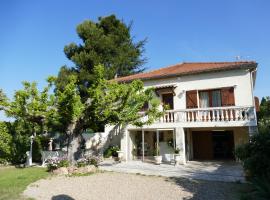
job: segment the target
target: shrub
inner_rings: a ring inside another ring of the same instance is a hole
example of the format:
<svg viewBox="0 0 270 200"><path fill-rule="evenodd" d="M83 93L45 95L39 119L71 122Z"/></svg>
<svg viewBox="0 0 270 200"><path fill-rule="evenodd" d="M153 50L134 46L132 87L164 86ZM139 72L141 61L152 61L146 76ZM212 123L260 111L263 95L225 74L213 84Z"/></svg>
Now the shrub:
<svg viewBox="0 0 270 200"><path fill-rule="evenodd" d="M117 151L118 151L121 149L117 146L109 146L104 152L103 156L106 158L108 158L112 156L115 157L119 156L118 155Z"/></svg>
<svg viewBox="0 0 270 200"><path fill-rule="evenodd" d="M68 167L69 165L69 161L65 158L53 158L49 160L48 161L47 167L48 171L52 171L61 167Z"/></svg>
<svg viewBox="0 0 270 200"><path fill-rule="evenodd" d="M266 177L270 178L270 133L261 133L255 135L251 137L250 143L242 145L236 149L236 157L240 159L242 161L244 169L253 177Z"/></svg>
<svg viewBox="0 0 270 200"><path fill-rule="evenodd" d="M30 149L30 144L29 137L24 135L17 134L17 135L13 137L12 142L12 160L11 160L13 164L18 164L25 163L26 161L26 151L29 151Z"/></svg>
<svg viewBox="0 0 270 200"><path fill-rule="evenodd" d="M84 167L88 165L88 160L86 158L82 158L78 160L77 161L76 166L79 167Z"/></svg>
<svg viewBox="0 0 270 200"><path fill-rule="evenodd" d="M91 156L86 158L82 158L78 160L77 161L76 166L79 167L84 167L88 165L95 165L93 166L98 167L98 165L100 162L100 161L99 157Z"/></svg>
<svg viewBox="0 0 270 200"><path fill-rule="evenodd" d="M9 161L11 160L11 148L12 136L11 136L5 123L1 122L0 123L0 164L5 164Z"/></svg>
<svg viewBox="0 0 270 200"><path fill-rule="evenodd" d="M266 133L260 133L255 135L251 137L250 143L241 146L236 149L236 157L242 160L243 166L251 181L251 185L253 190L251 193L247 193L245 196L246 199L270 199L270 132Z"/></svg>
<svg viewBox="0 0 270 200"><path fill-rule="evenodd" d="M94 167L98 167L100 160L98 157L93 157L89 159L89 162L90 164L96 166Z"/></svg>

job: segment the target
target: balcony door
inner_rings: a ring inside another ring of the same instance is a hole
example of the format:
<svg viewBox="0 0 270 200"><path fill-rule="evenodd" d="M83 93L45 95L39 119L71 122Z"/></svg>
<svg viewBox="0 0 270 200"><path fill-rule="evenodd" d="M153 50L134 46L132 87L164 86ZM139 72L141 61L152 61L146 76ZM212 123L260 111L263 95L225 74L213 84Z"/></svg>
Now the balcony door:
<svg viewBox="0 0 270 200"><path fill-rule="evenodd" d="M166 106L168 110L172 110L174 109L173 96L174 96L173 93L165 93L167 94L162 94L162 100L163 106L167 105Z"/></svg>

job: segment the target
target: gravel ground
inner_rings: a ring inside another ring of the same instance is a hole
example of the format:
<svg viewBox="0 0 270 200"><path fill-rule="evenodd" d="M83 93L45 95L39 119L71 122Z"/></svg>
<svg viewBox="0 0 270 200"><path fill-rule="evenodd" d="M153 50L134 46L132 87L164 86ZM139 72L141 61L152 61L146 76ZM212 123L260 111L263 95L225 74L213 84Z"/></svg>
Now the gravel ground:
<svg viewBox="0 0 270 200"><path fill-rule="evenodd" d="M243 184L230 183L201 181L187 180L189 179L170 178L119 173L107 172L102 173L97 173L89 176L71 177L54 177L47 179L38 181L28 186L24 193L25 196L39 200L114 200L140 200L144 199L149 200L163 200L196 199L208 199L206 200L217 199L221 200L224 199L235 199L236 190L243 186Z"/></svg>

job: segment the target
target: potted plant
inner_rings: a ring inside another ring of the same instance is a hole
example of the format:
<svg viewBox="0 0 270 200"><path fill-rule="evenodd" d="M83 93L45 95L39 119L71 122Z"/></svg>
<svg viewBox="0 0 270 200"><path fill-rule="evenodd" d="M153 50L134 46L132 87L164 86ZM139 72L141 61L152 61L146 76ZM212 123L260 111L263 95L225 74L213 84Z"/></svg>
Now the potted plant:
<svg viewBox="0 0 270 200"><path fill-rule="evenodd" d="M180 153L180 149L178 148L176 148L175 151L174 160L175 158L175 163L176 165L180 163L181 159Z"/></svg>
<svg viewBox="0 0 270 200"><path fill-rule="evenodd" d="M118 158L120 162L121 162L124 156L124 152L122 151L117 151L118 155Z"/></svg>
<svg viewBox="0 0 270 200"><path fill-rule="evenodd" d="M162 156L160 156L159 147L158 147L154 150L154 154L155 164L159 164L158 165L162 163Z"/></svg>

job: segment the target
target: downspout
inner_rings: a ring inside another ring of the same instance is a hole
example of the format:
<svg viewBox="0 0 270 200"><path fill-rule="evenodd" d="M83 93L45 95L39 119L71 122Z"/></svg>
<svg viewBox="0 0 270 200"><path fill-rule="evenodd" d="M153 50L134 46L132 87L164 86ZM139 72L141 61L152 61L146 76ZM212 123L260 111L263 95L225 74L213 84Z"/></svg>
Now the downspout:
<svg viewBox="0 0 270 200"><path fill-rule="evenodd" d="M254 115L256 123L257 125L257 117L256 108L254 96L254 81L253 76L254 78L253 74L257 72L257 68L254 70L250 71L250 75L251 87L252 99L254 110Z"/></svg>

